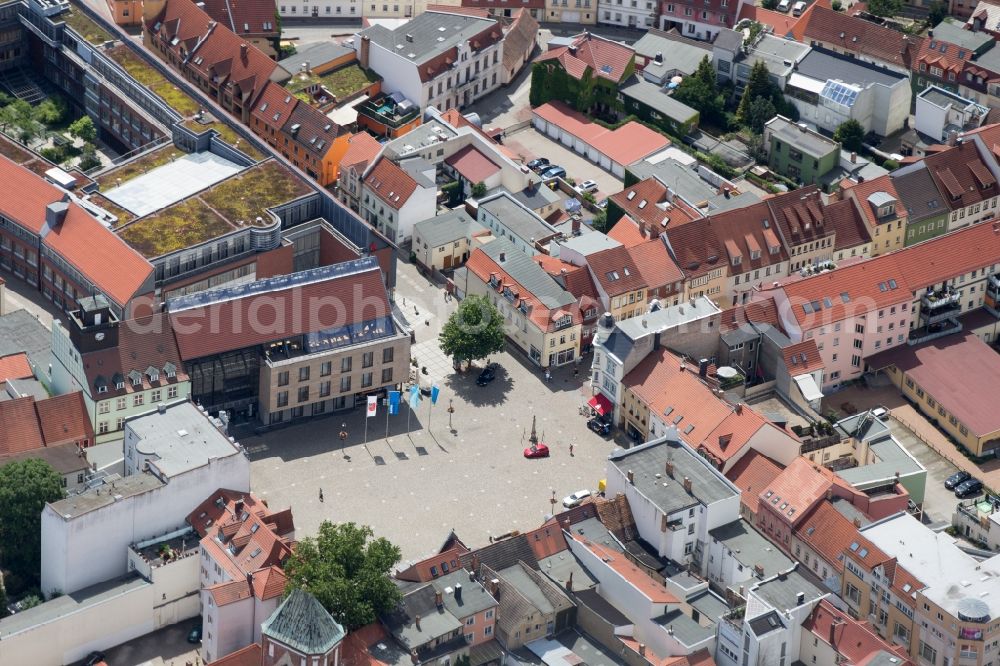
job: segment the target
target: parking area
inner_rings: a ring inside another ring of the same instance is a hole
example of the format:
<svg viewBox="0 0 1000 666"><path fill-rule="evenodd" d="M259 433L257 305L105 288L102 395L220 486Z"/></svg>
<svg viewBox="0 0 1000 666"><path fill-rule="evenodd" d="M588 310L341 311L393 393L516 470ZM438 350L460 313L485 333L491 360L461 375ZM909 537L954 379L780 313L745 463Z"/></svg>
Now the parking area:
<svg viewBox="0 0 1000 666"><path fill-rule="evenodd" d="M189 620L175 624L145 635L109 650L105 651L105 660L109 666L183 666L191 664L201 663L199 646L187 643L187 636L199 620L194 618Z"/></svg>
<svg viewBox="0 0 1000 666"><path fill-rule="evenodd" d="M252 488L276 509L291 506L295 517L297 538L315 534L322 520L363 522L401 547L405 560L418 559L437 549L452 528L469 545L487 543L489 537L538 526L552 509L553 490L557 501L579 489L596 489L614 442L589 431L579 409L591 394L588 381L589 359L554 370L550 381L519 352L505 352L490 359L501 364L495 380L486 387L475 386L478 368L457 374L433 341L456 301L445 301L439 288L427 281L406 261L398 263L397 303L414 322L416 332L415 359L442 391L435 406L424 396L414 413L402 404L399 414L388 417L382 405L372 419L359 410L317 419L241 440L251 454ZM539 439L552 449L549 459L528 460L523 457L534 416ZM344 446L339 439L341 428L349 434Z"/></svg>
<svg viewBox="0 0 1000 666"><path fill-rule="evenodd" d="M560 165L566 169L568 177L579 183L589 179L598 183L598 189L594 196L598 200L623 190L623 181L577 153L540 133L533 127L529 127L505 137L504 144L515 153L523 157L525 162L537 157L545 157L554 165Z"/></svg>
<svg viewBox="0 0 1000 666"><path fill-rule="evenodd" d="M914 458L916 458L927 471L923 509L925 523L935 525L942 523L950 524L951 516L958 501L953 492L944 487L944 481L959 469L925 443L904 424L892 417L889 422L894 436Z"/></svg>

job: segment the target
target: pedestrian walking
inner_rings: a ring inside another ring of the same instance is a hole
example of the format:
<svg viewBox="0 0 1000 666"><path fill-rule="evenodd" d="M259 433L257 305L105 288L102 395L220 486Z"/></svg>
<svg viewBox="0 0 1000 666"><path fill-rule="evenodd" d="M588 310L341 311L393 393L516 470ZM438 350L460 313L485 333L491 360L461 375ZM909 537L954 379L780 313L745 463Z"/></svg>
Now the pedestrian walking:
<svg viewBox="0 0 1000 666"><path fill-rule="evenodd" d="M571 443L569 446L569 450L571 458L572 457L574 457L574 445Z"/></svg>
<svg viewBox="0 0 1000 666"><path fill-rule="evenodd" d="M319 491L319 500L322 504L324 501L324 494L322 488L320 488Z"/></svg>

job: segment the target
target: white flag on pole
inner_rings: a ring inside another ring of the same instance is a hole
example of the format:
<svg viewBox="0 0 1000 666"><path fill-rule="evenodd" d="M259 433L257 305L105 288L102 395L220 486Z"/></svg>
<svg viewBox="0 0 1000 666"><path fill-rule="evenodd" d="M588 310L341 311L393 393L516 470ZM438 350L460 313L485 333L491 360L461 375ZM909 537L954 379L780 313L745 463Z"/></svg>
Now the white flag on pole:
<svg viewBox="0 0 1000 666"><path fill-rule="evenodd" d="M368 396L367 409L367 417L372 417L376 416L377 408L377 396Z"/></svg>

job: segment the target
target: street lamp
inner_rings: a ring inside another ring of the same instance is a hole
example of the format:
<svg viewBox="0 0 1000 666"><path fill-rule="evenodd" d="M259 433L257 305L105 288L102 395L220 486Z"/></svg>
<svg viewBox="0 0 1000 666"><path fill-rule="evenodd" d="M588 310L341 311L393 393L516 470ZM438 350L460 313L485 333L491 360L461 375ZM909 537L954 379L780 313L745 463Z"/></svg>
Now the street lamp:
<svg viewBox="0 0 1000 666"><path fill-rule="evenodd" d="M453 430L452 423L452 415L455 410L453 406L453 400L449 397L449 406L447 410L449 417L449 431Z"/></svg>
<svg viewBox="0 0 1000 666"><path fill-rule="evenodd" d="M339 438L342 443L342 451L345 458L347 458L346 449L346 441L348 437L347 426L346 422L341 424L341 429L339 433Z"/></svg>
<svg viewBox="0 0 1000 666"><path fill-rule="evenodd" d="M555 511L555 506L557 502L556 497L556 493L555 489L551 489L551 498L549 499L550 507L550 515L554 515Z"/></svg>

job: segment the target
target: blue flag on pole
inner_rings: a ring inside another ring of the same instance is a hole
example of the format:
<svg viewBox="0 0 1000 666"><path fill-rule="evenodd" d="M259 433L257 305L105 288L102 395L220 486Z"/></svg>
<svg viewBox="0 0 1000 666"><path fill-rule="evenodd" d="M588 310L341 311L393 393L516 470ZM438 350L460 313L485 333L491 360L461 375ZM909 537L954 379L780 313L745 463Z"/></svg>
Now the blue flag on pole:
<svg viewBox="0 0 1000 666"><path fill-rule="evenodd" d="M410 388L409 404L411 409L416 409L419 404L419 387L415 385Z"/></svg>
<svg viewBox="0 0 1000 666"><path fill-rule="evenodd" d="M400 401L400 395L401 395L399 391L389 391L388 398L388 407L390 415L394 415L398 414Z"/></svg>
<svg viewBox="0 0 1000 666"><path fill-rule="evenodd" d="M440 393L439 387L435 384L432 388L431 393L431 400L432 404L436 404Z"/></svg>

